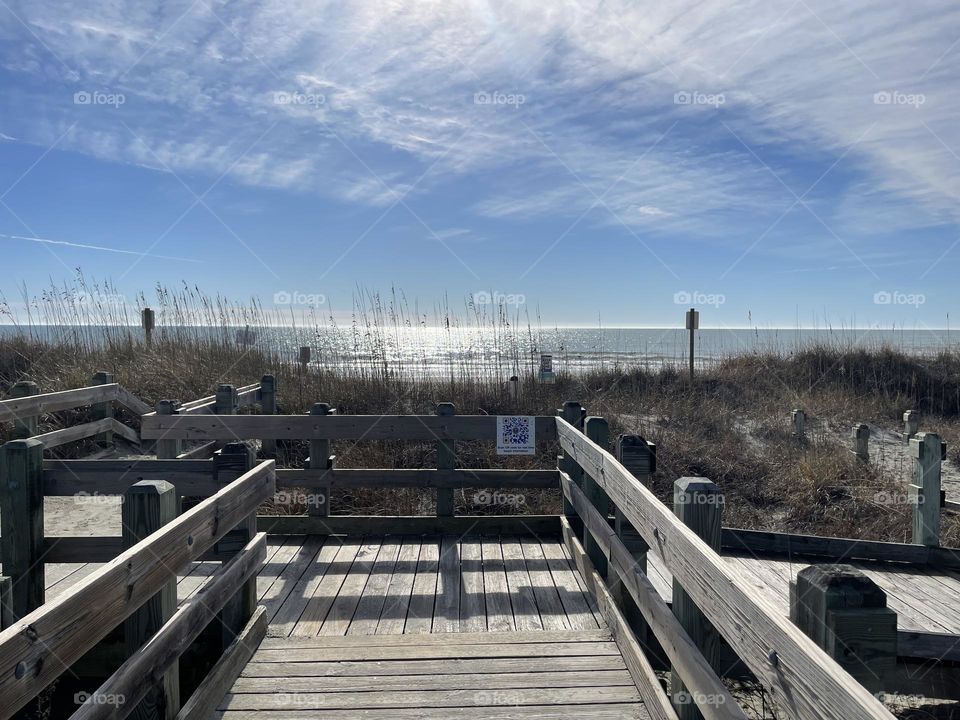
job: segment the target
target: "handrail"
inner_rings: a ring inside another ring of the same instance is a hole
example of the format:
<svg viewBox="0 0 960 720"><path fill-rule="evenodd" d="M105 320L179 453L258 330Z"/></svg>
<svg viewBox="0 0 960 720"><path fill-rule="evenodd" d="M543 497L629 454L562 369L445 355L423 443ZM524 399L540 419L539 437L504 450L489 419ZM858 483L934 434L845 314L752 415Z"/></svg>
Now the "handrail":
<svg viewBox="0 0 960 720"><path fill-rule="evenodd" d="M263 461L215 494L136 544L54 599L26 615L0 634L0 718L10 717L162 588L172 574L204 553L236 526L255 512L258 505L274 493L275 465L273 461Z"/></svg>
<svg viewBox="0 0 960 720"><path fill-rule="evenodd" d="M775 704L785 715L806 720L854 720L867 718L889 720L893 717L879 701L764 598L753 592L741 576L731 568L701 539L687 527L617 460L562 418L556 419L561 448L602 488L651 548L656 548L673 576L769 692Z"/></svg>
<svg viewBox="0 0 960 720"><path fill-rule="evenodd" d="M268 437L275 439L319 439L336 440L341 439L434 441L441 440L492 440L496 439L497 417L493 415L462 415L448 416L426 415L221 415L209 417L181 413L176 415L147 415L142 418L141 436L146 439L234 440L238 439ZM556 440L555 416L542 416L535 419L536 441Z"/></svg>
<svg viewBox="0 0 960 720"><path fill-rule="evenodd" d="M82 406L116 400L119 384L109 383L56 392L39 394L0 400L0 421L12 421L20 418L71 409Z"/></svg>
<svg viewBox="0 0 960 720"><path fill-rule="evenodd" d="M85 439L114 429L114 418L104 418L102 419L33 436L37 440L43 443L45 449L51 449L69 443Z"/></svg>

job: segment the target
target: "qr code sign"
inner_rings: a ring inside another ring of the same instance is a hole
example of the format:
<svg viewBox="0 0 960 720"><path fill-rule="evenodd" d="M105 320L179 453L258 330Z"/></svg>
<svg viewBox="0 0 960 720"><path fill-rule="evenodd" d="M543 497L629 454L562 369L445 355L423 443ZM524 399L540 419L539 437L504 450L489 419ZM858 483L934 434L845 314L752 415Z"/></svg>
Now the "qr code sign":
<svg viewBox="0 0 960 720"><path fill-rule="evenodd" d="M535 454L535 418L528 416L497 416L497 454Z"/></svg>

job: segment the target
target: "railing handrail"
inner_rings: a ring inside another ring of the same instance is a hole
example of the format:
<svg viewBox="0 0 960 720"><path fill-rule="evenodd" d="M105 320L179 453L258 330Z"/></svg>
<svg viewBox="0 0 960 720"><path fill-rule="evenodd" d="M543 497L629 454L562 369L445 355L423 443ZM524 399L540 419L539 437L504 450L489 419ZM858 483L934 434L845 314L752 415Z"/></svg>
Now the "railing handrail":
<svg viewBox="0 0 960 720"><path fill-rule="evenodd" d="M494 415L269 415L219 415L214 418L181 413L174 415L147 415L142 418L141 436L146 439L185 440L222 440L251 439L266 436L279 440L291 439L436 441L441 440L496 440L497 415ZM536 441L556 440L556 418L552 416L537 416L535 420Z"/></svg>
<svg viewBox="0 0 960 720"><path fill-rule="evenodd" d="M673 576L769 692L776 706L792 717L814 720L825 718L890 720L892 716L878 700L764 598L755 594L741 575L730 566L608 452L592 441L567 421L557 417L557 428L561 447L606 492L610 499L651 547L656 549Z"/></svg>
<svg viewBox="0 0 960 720"><path fill-rule="evenodd" d="M0 400L0 421L9 422L23 417L68 410L87 405L117 400L119 384L109 383L54 392L38 394Z"/></svg>
<svg viewBox="0 0 960 720"><path fill-rule="evenodd" d="M60 595L31 612L0 633L0 717L10 717L162 588L172 574L200 556L256 510L260 503L272 496L275 489L275 461L263 461L212 496L145 538Z"/></svg>

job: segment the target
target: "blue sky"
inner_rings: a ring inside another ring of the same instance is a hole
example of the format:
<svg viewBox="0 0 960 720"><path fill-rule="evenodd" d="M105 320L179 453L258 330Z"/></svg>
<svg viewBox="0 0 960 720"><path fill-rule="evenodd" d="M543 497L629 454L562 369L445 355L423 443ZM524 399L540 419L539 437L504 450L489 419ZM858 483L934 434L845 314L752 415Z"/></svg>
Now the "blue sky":
<svg viewBox="0 0 960 720"><path fill-rule="evenodd" d="M335 309L348 310L357 285L379 291L396 286L428 307L446 295L453 305L484 291L523 299L525 310L558 324L667 325L680 322L687 302L703 305L703 326L825 324L944 327L956 296L960 183L960 7L938 2L839 3L814 0L698 2L292 2L1 2L0 19L0 236L7 268L0 289L14 305L23 282L33 293L82 269L85 274L113 280L124 294L182 281L236 298L323 295Z"/></svg>

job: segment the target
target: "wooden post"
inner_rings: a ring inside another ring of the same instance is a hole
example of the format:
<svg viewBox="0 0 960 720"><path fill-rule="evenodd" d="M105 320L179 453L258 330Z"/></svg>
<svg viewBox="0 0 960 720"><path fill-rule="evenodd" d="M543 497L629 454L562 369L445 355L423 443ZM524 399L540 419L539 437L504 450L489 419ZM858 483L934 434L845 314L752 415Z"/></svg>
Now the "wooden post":
<svg viewBox="0 0 960 720"><path fill-rule="evenodd" d="M872 580L852 566L840 564L811 565L798 573L796 581L790 583L790 619L850 674L873 693L885 690L884 680L896 668L897 652L897 614L886 607L886 594Z"/></svg>
<svg viewBox="0 0 960 720"><path fill-rule="evenodd" d="M177 514L176 490L171 483L160 480L143 480L132 485L125 494L122 508L123 546L128 549L176 518ZM124 621L125 658L132 656L173 616L177 607L177 574L172 572L170 581L156 594ZM176 659L160 682L152 688L129 717L139 720L174 720L180 708L178 663Z"/></svg>
<svg viewBox="0 0 960 720"><path fill-rule="evenodd" d="M255 610L257 598L256 583L257 579L256 574L251 577L231 600L224 607L219 615L222 625L222 644L219 651L226 649L240 633ZM255 456L250 446L242 442L229 443L214 455L214 478L217 485L222 487L235 480L254 466ZM256 510L216 545L218 553L234 554L240 551L256 533Z"/></svg>
<svg viewBox="0 0 960 720"><path fill-rule="evenodd" d="M94 420L98 420L113 417L113 405L112 400L92 405L92 414ZM112 373L102 371L95 373L92 379L92 385L100 385L109 384L114 382L114 377ZM112 429L96 436L94 440L99 443L109 444L113 444L114 441Z"/></svg>
<svg viewBox="0 0 960 720"><path fill-rule="evenodd" d="M261 413L264 415L275 415L277 410L276 383L275 375L270 374L262 375L260 392L261 404ZM263 438L261 441L261 449L264 457L275 457L277 445L275 439Z"/></svg>
<svg viewBox="0 0 960 720"><path fill-rule="evenodd" d="M910 450L914 460L914 483L909 486L913 506L913 543L933 547L939 546L941 503L941 464L946 452L946 447L937 434L922 432L915 435L909 442Z"/></svg>
<svg viewBox="0 0 960 720"><path fill-rule="evenodd" d="M0 576L0 630L10 627L15 621L16 617L13 611L12 586L12 578L8 576Z"/></svg>
<svg viewBox="0 0 960 720"><path fill-rule="evenodd" d="M299 348L298 360L303 370L310 363L311 359L311 346L303 346Z"/></svg>
<svg viewBox="0 0 960 720"><path fill-rule="evenodd" d="M152 336L155 325L155 314L153 310L149 308L144 308L142 311L142 325L145 335L145 341L148 346L152 344Z"/></svg>
<svg viewBox="0 0 960 720"><path fill-rule="evenodd" d="M652 476L656 470L656 445L639 435L621 435L617 438L614 454L618 461L639 480L645 485L649 487L652 481Z"/></svg>
<svg viewBox="0 0 960 720"><path fill-rule="evenodd" d="M690 308L686 314L686 328L689 332L689 371L691 382L694 377L695 349L695 333L699 326L699 312L694 308Z"/></svg>
<svg viewBox="0 0 960 720"><path fill-rule="evenodd" d="M609 516L610 508L610 500L600 484L588 473L583 474L583 490L587 498L605 519ZM594 538L591 532L586 527L583 531L584 547L597 572L605 579L608 575L608 566L607 559L601 547ZM608 450L610 436L608 423L603 417L592 416L585 419L585 433L588 438L603 449Z"/></svg>
<svg viewBox="0 0 960 720"><path fill-rule="evenodd" d="M39 416L33 415L14 418L13 438L23 438L30 437L37 434L37 429ZM9 389L9 398L18 398L40 394L39 386L34 382L26 379L17 382Z"/></svg>
<svg viewBox="0 0 960 720"><path fill-rule="evenodd" d="M569 475L572 481L582 488L583 484L583 470L568 454L563 454L558 457L558 465L559 469ZM575 427L582 430L582 407L578 401L567 401L558 413L561 417ZM582 535L583 525L575 510L564 496L563 503L564 514L578 535Z"/></svg>
<svg viewBox="0 0 960 720"><path fill-rule="evenodd" d="M314 469L332 469L336 460L330 455L330 441L326 439L316 439L310 441L307 468ZM330 486L322 486L317 489L315 502L308 503L308 515L320 517L327 517L330 513ZM325 416L331 414L331 409L328 403L315 403L310 410L310 415Z"/></svg>
<svg viewBox="0 0 960 720"><path fill-rule="evenodd" d="M913 410L908 410L903 413L904 433L905 442L909 443L910 439L914 437L919 431L919 414Z"/></svg>
<svg viewBox="0 0 960 720"><path fill-rule="evenodd" d="M454 470L456 463L455 440L439 440L437 444L437 470ZM455 514L454 493L453 488L437 488L436 513L437 517L450 517ZM456 408L453 403L446 402L436 405L436 416L456 416Z"/></svg>
<svg viewBox="0 0 960 720"><path fill-rule="evenodd" d="M214 413L220 415L229 415L236 414L239 408L238 394L235 386L230 384L219 384L215 394L215 400Z"/></svg>
<svg viewBox="0 0 960 720"><path fill-rule="evenodd" d="M720 551L723 497L715 483L703 477L685 477L677 480L674 485L674 511L677 517L716 552ZM718 669L721 643L720 635L678 582L674 578L672 610L682 626L713 668ZM688 693L676 671L671 670L671 698L680 720L702 720L702 715Z"/></svg>
<svg viewBox="0 0 960 720"><path fill-rule="evenodd" d="M866 462L869 460L869 445L870 429L868 425L862 423L853 427L851 433L851 437L853 444L853 451L859 461Z"/></svg>
<svg viewBox="0 0 960 720"><path fill-rule="evenodd" d="M180 454L181 448L181 441L178 439L158 439L155 444L155 451L157 459L174 459ZM179 414L178 405L175 401L166 399L158 401L155 407L157 415L170 415Z"/></svg>
<svg viewBox="0 0 960 720"><path fill-rule="evenodd" d="M3 476L0 491L0 518L3 573L12 580L12 609L14 618L19 619L43 604L45 599L44 538L43 477L43 444L35 438L9 441L0 450L0 472Z"/></svg>
<svg viewBox="0 0 960 720"><path fill-rule="evenodd" d="M805 437L805 429L806 415L804 410L800 409L794 409L791 414L792 420L792 435L799 440L803 440Z"/></svg>

